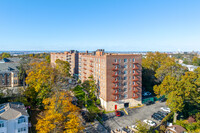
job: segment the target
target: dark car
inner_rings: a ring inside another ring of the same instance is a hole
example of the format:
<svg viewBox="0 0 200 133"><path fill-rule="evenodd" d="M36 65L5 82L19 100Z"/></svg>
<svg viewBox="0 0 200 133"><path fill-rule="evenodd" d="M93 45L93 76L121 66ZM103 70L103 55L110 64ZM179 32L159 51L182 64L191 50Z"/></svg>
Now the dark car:
<svg viewBox="0 0 200 133"><path fill-rule="evenodd" d="M162 98L158 101L163 102L164 102L168 99L165 98Z"/></svg>
<svg viewBox="0 0 200 133"><path fill-rule="evenodd" d="M166 116L169 114L166 112L162 112L164 111L160 112L162 111L158 111L158 113L163 115Z"/></svg>
<svg viewBox="0 0 200 133"><path fill-rule="evenodd" d="M149 105L154 104L154 102L152 101L148 101L144 104L148 106Z"/></svg>

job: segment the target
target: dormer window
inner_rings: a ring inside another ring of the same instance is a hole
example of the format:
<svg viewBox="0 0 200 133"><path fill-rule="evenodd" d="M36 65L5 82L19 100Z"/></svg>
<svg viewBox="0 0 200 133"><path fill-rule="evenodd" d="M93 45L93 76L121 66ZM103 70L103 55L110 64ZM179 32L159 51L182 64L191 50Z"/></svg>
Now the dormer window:
<svg viewBox="0 0 200 133"><path fill-rule="evenodd" d="M26 122L25 116L24 118L23 116L18 119L18 124Z"/></svg>

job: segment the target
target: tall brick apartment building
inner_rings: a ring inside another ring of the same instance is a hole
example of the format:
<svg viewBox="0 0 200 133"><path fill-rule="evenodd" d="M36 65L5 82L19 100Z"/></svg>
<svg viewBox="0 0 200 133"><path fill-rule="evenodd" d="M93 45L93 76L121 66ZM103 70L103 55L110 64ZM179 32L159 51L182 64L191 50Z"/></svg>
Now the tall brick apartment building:
<svg viewBox="0 0 200 133"><path fill-rule="evenodd" d="M71 69L71 71L70 69L72 75L77 75L78 77L78 54L79 56L78 51L72 50L68 51L70 52L58 53L51 53L51 64L55 65L55 61L58 59L62 60L67 61L70 63Z"/></svg>
<svg viewBox="0 0 200 133"><path fill-rule="evenodd" d="M89 76L93 75L93 76L96 81L98 88L98 95L101 101L101 106L108 111L112 111L113 109L114 111L117 106L117 109L127 107L131 107L136 106L141 103L142 83L142 78L141 80L142 74L142 70L141 63L142 57L141 55L131 54L123 54L109 53L105 53L104 50L100 49L96 51L91 53L85 52L87 53L79 53L79 60L78 66L79 74L79 78L83 83L83 81L88 79Z"/></svg>

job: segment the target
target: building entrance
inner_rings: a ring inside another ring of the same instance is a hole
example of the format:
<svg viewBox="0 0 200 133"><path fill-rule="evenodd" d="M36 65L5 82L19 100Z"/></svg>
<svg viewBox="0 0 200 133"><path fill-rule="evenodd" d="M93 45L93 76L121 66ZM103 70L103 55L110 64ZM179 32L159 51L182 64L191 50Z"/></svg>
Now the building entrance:
<svg viewBox="0 0 200 133"><path fill-rule="evenodd" d="M124 103L124 107L127 108L129 107L129 103Z"/></svg>

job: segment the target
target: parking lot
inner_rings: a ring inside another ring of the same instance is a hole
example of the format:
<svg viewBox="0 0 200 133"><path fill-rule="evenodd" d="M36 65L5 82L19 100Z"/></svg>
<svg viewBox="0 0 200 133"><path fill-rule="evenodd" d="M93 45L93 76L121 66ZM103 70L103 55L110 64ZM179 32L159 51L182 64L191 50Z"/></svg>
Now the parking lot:
<svg viewBox="0 0 200 133"><path fill-rule="evenodd" d="M159 111L161 107L166 107L165 102L161 103L160 102L147 106L146 105L142 107L138 108L134 108L132 109L128 108L128 115L125 114L125 113L120 117L115 116L115 112L107 114L104 117L104 124L107 129L112 130L119 129L123 127L130 126L135 124L137 120L139 120L143 121L145 119L149 119L155 121L157 124L161 124L159 122L152 119L151 119L151 115L156 112Z"/></svg>

